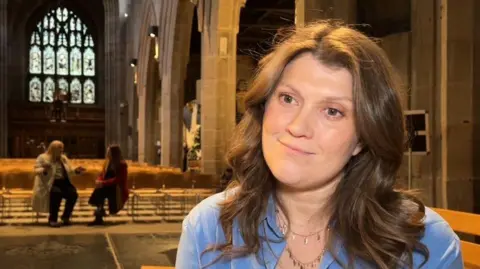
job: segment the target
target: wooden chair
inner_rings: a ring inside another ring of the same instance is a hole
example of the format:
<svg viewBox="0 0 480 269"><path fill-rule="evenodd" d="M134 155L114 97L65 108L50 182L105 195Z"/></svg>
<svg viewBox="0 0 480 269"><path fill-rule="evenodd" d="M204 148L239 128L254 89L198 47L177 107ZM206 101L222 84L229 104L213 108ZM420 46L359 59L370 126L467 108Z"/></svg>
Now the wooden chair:
<svg viewBox="0 0 480 269"><path fill-rule="evenodd" d="M469 213L435 208L434 210L442 216L450 225L454 231L476 236L480 236L480 215ZM462 252L465 265L465 268L480 268L480 245L462 240L461 243Z"/></svg>
<svg viewBox="0 0 480 269"><path fill-rule="evenodd" d="M135 172L130 174L131 179L133 183L131 187L131 193L132 197L131 201L132 207L132 220L137 222L141 218L145 219L149 216L155 218L159 213L159 208L162 208L164 211L164 206L165 194L161 192L161 173L155 173L151 170L142 169L138 169ZM140 201L146 198L153 206L153 210L141 210Z"/></svg>

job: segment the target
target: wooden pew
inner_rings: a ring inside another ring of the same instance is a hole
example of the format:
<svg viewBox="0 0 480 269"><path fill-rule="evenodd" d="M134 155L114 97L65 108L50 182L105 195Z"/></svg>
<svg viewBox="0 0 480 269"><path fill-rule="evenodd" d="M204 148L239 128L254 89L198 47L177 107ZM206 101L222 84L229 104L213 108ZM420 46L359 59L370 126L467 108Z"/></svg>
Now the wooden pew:
<svg viewBox="0 0 480 269"><path fill-rule="evenodd" d="M454 231L476 236L480 236L480 215L470 213L455 211L444 209L435 208L434 210L442 216L450 225ZM461 243L463 257L466 268L480 268L480 245L475 243L467 242L462 240Z"/></svg>

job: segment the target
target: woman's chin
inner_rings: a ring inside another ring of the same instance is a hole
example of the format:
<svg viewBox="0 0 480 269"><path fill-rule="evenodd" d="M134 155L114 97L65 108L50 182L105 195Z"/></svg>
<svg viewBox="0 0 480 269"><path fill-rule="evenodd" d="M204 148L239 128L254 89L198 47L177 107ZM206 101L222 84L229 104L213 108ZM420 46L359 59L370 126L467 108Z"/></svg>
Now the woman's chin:
<svg viewBox="0 0 480 269"><path fill-rule="evenodd" d="M271 171L278 182L283 187L291 189L301 189L305 187L305 180L303 180L303 176L297 171L293 171L288 169L282 168L284 169L280 169L277 171Z"/></svg>

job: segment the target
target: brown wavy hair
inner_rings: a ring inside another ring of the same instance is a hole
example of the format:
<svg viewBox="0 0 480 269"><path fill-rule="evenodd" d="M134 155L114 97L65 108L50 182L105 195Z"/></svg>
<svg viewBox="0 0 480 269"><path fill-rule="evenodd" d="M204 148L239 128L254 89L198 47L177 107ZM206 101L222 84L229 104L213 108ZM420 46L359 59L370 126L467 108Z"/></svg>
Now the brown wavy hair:
<svg viewBox="0 0 480 269"><path fill-rule="evenodd" d="M337 262L350 269L355 259L359 258L379 268L386 269L401 266L413 267L413 252L419 252L424 258L423 266L429 257L428 249L420 241L424 231L425 206L412 193L396 189L396 176L401 164L405 147L405 129L399 91L399 82L388 59L383 51L375 42L358 31L336 22L318 22L293 31L279 42L268 55L260 61L258 72L246 96L246 112L235 133L231 147L227 155L228 164L233 168L239 185L233 195L221 204L220 221L226 236L226 243L206 250L221 250L220 258L230 259L251 254L259 254L262 239L258 233L261 218L265 215L269 196L274 195L275 180L264 160L261 143L262 126L265 104L272 94L287 64L300 54L310 52L322 63L333 68L346 68L353 76L353 96L356 130L363 147L361 152L350 159L344 169L344 175L330 199L332 214L330 222L335 224L326 246L334 256L333 243L336 237L342 241L349 257L347 266L336 257ZM245 245L241 247L232 247L232 227L234 220L238 222Z"/></svg>
<svg viewBox="0 0 480 269"><path fill-rule="evenodd" d="M116 144L111 144L107 149L107 151L105 159L103 164L102 171L105 174L110 164L112 164L117 173L120 163L124 162L120 146Z"/></svg>

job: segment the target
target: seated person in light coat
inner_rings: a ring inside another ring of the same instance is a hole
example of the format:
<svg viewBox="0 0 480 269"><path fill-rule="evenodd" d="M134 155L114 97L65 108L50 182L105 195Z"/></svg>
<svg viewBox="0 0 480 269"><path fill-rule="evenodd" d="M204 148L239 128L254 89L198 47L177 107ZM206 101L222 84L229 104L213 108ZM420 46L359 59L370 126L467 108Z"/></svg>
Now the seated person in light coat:
<svg viewBox="0 0 480 269"><path fill-rule="evenodd" d="M63 225L69 225L71 216L78 196L76 189L70 181L72 175L81 173L86 170L83 167L71 168L69 160L63 153L64 146L61 141L52 141L49 146L46 153L41 154L37 158L34 169L35 173L35 177L33 191L32 207L35 212L42 213L49 212L48 224L52 227L60 227L61 225L58 221L58 214L62 198L66 200L65 208L61 218Z"/></svg>

